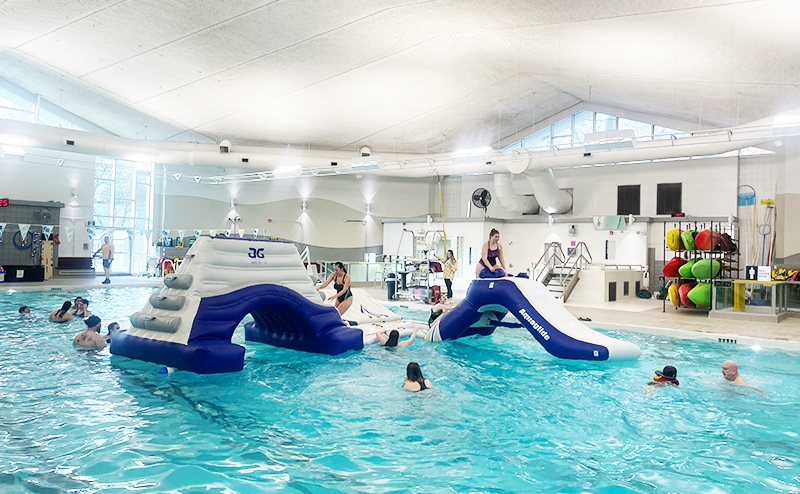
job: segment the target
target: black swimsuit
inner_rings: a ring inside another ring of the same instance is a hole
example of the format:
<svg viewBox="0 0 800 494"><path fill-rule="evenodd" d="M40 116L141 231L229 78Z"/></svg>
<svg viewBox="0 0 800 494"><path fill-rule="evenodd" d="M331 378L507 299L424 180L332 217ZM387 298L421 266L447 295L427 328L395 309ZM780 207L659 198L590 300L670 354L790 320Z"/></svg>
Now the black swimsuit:
<svg viewBox="0 0 800 494"><path fill-rule="evenodd" d="M352 293L349 287L344 295L339 296L337 299L340 303L344 302L347 298L352 297ZM342 279L342 283L337 283L334 277L334 288L338 294L344 287L344 276Z"/></svg>

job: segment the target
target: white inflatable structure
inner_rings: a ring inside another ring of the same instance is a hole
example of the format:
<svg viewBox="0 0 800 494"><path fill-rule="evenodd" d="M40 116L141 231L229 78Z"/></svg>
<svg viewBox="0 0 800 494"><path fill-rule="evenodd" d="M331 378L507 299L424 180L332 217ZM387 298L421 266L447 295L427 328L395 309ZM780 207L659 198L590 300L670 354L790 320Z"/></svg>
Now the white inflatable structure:
<svg viewBox="0 0 800 494"><path fill-rule="evenodd" d="M114 336L111 345L111 353L200 373L211 373L237 371L243 368L244 347L231 343L232 333L248 313L255 319L244 327L246 340L317 353L335 354L364 348L365 331L347 326L334 308L323 304L323 295L317 291L293 243L277 240L263 240L202 236L189 250L184 261L174 274L164 277L165 288L151 296L144 308L131 316L132 329Z"/></svg>

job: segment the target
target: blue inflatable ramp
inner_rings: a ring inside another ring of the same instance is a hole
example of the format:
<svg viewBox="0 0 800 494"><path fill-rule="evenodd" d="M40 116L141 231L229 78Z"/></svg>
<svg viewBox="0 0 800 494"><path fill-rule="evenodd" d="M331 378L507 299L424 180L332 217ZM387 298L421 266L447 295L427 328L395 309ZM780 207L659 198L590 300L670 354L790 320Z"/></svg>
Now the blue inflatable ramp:
<svg viewBox="0 0 800 494"><path fill-rule="evenodd" d="M469 288L465 299L452 310L437 320L426 337L427 341L440 341L478 334L485 335L492 334L496 328L505 324L501 320L510 312L549 353L559 358L586 360L626 360L638 358L641 354L640 348L632 343L615 339L598 333L577 320L541 283L523 278L503 278L499 279L481 279L473 281Z"/></svg>

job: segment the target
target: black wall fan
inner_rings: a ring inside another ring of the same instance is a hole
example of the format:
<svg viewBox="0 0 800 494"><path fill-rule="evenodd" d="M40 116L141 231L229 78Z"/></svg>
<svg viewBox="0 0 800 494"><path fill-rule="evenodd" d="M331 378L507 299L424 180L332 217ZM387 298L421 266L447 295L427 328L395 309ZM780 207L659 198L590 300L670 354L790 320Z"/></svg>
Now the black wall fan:
<svg viewBox="0 0 800 494"><path fill-rule="evenodd" d="M476 207L480 208L484 210L484 215L486 215L488 206L491 202L491 195L489 191L484 188L477 188L472 194L472 204Z"/></svg>

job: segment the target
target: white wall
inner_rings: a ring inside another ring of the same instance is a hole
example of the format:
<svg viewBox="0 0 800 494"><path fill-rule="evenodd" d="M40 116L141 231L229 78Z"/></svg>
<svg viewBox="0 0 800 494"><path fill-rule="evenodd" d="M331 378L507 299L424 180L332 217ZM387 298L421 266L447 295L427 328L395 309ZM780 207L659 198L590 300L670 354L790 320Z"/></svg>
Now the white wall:
<svg viewBox="0 0 800 494"><path fill-rule="evenodd" d="M236 200L236 211L243 220L236 226L249 232L253 228L259 228L259 233L279 237L306 244L331 248L360 248L384 245L381 218L386 217L424 217L428 214L429 198L429 180L348 175L339 177L291 179L227 185L198 185L192 180L166 180L166 204L163 228L160 221L161 210L156 211L156 230L166 229L173 230L184 229L188 231L232 228L226 218L230 210L230 199ZM157 205L161 202L162 189L157 187ZM307 201L307 210L303 212L301 206L303 200ZM345 220L363 220L364 224L357 222L345 222ZM370 204L371 214L366 213L366 204Z"/></svg>
<svg viewBox="0 0 800 494"><path fill-rule="evenodd" d="M89 242L86 230L86 219L93 219L94 163L70 162L60 167L48 160L27 157L23 160L17 157L7 156L0 160L0 197L16 200L48 202L52 201L61 202L66 205L61 211L60 217L58 254L62 257L88 257L92 254L89 249L83 249L83 244ZM67 226L75 228L75 235L70 243L64 230ZM78 199L73 199L72 190L77 191Z"/></svg>

